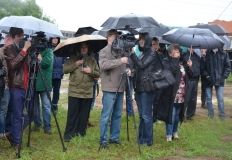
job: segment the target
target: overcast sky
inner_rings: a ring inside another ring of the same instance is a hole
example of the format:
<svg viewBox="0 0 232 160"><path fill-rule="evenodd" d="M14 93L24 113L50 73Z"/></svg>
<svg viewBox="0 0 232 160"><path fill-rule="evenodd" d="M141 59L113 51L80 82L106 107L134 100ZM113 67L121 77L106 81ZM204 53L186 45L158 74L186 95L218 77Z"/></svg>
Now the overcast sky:
<svg viewBox="0 0 232 160"><path fill-rule="evenodd" d="M172 26L179 26L183 27L185 26L194 25L198 23L206 23L215 20L231 2L231 0L158 0L92 0L36 0L37 4L42 8L45 14L54 19L59 28L60 29L65 30L76 31L80 27L88 26L92 26L100 29L101 24L110 16L117 16L132 13L153 17L157 21L165 25ZM228 20L232 20L232 3L220 17L219 19Z"/></svg>

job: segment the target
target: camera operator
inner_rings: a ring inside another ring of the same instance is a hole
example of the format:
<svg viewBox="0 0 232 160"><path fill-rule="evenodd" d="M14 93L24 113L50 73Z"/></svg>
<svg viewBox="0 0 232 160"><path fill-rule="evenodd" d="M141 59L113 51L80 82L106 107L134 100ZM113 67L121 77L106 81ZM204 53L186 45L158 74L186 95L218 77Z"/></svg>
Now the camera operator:
<svg viewBox="0 0 232 160"><path fill-rule="evenodd" d="M7 137L11 144L15 147L16 151L18 151L20 143L22 131L23 108L25 99L24 99L26 91L28 87L29 75L29 65L28 50L31 46L31 42L27 41L25 43L23 49L19 49L19 43L23 38L24 33L23 30L24 29L11 27L9 33L13 40L13 44L12 44L8 46L4 49L4 53L6 57L6 59L8 70L8 82L10 93L10 102L8 108L8 113L11 120L12 121L8 124L7 122L6 129L8 131L10 131L10 135L8 136Z"/></svg>
<svg viewBox="0 0 232 160"><path fill-rule="evenodd" d="M103 95L102 102L103 106L101 114L100 127L100 145L103 149L108 147L108 140L107 136L108 130L108 125L110 122L110 134L109 143L118 144L120 143L119 139L120 133L121 117L122 111L123 97L123 93L125 89L125 80L124 78L120 86L120 80L122 76L126 69L126 65L128 62L128 57L122 57L122 55L115 52L112 48L112 43L116 38L118 34L116 30L112 29L107 32L107 39L108 43L106 47L101 50L99 54L99 61L101 73L100 78L101 76L101 84ZM117 91L118 91L117 96L114 104L114 98Z"/></svg>
<svg viewBox="0 0 232 160"><path fill-rule="evenodd" d="M48 97L47 92L48 91L50 95L52 88L52 80L53 60L53 53L52 49L48 48L43 48L41 52L38 54L37 58L39 62L39 66L40 70L41 71L37 72L36 79L36 87L35 98L34 114L33 116L35 125L34 128L35 131L39 130L42 125L41 117L40 104L41 99L42 107L43 127L45 135L46 134L51 134L51 104Z"/></svg>

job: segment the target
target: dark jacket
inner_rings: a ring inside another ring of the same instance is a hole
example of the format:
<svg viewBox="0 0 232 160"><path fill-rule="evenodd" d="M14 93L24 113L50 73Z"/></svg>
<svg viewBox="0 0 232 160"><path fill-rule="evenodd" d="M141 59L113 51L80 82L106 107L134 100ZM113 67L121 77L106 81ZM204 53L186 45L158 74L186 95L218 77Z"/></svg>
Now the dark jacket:
<svg viewBox="0 0 232 160"><path fill-rule="evenodd" d="M134 63L134 67L135 73L133 78L134 88L136 92L147 92L154 91L154 89L152 88L147 89L147 87L145 87L146 79L148 79L149 76L148 75L152 72L154 72L161 68L157 65L159 62L159 58L157 53L153 53L151 49L151 41L148 36L145 39L145 45L142 52L141 58L139 58L135 55L137 54L131 54L130 57L133 63Z"/></svg>
<svg viewBox="0 0 232 160"><path fill-rule="evenodd" d="M25 89L27 87L25 83L29 82L28 81L29 59L27 55L24 51L20 51L16 45L14 44L8 46L4 49L4 53L6 57L6 59L8 70L8 83L9 87L13 87ZM25 73L27 70L27 74Z"/></svg>
<svg viewBox="0 0 232 160"><path fill-rule="evenodd" d="M62 79L64 74L63 71L63 66L65 59L64 57L58 57L54 55L53 64L53 68L52 79Z"/></svg>
<svg viewBox="0 0 232 160"><path fill-rule="evenodd" d="M209 87L214 86L224 86L225 79L228 78L229 75L231 70L231 66L228 54L219 49L215 54L212 50L207 51L205 59L206 63L204 63L202 74L205 78L206 76L207 81L206 85Z"/></svg>
<svg viewBox="0 0 232 160"><path fill-rule="evenodd" d="M160 98L158 101L158 104L154 114L153 117L154 120L161 120L171 124L172 122L172 117L173 105L180 82L181 78L181 74L179 66L179 60L168 57L166 58L164 58L162 62L165 69L169 69L173 74L176 80L176 82L174 85L167 87L169 88L162 89L161 93ZM184 107L182 107L180 113L180 121L183 121L184 115ZM185 93L187 89L186 81L187 79L187 74L186 72L185 81ZM185 65L185 70L187 73L187 68Z"/></svg>
<svg viewBox="0 0 232 160"><path fill-rule="evenodd" d="M132 55L130 57L134 64L135 74L133 78L134 83L134 87L135 91L140 92L146 92L153 91L153 89L151 87L148 91L145 86L144 88L145 83L144 82L148 76L151 72L155 72L157 69L157 65L155 64L159 63L158 56L156 53L148 52L147 53L143 53L143 56L141 60L134 54L130 54Z"/></svg>
<svg viewBox="0 0 232 160"><path fill-rule="evenodd" d="M186 69L188 76L187 74L188 80L197 80L197 81L199 80L200 72L200 58L194 51L191 56L190 58L190 52L187 52L184 57L184 62L185 64L183 64L187 66L186 67L187 71ZM187 63L187 62L189 59L189 56L191 61L192 61L192 67L188 67L186 63Z"/></svg>

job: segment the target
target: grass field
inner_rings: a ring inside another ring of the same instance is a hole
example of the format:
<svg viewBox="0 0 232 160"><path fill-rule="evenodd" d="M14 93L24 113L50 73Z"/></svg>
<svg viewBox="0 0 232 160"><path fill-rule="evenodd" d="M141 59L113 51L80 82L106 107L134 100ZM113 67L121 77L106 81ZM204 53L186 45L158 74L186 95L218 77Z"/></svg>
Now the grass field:
<svg viewBox="0 0 232 160"><path fill-rule="evenodd" d="M194 160L232 160L232 118L230 117L232 114L232 107L231 109L232 102L231 97L232 89L232 85L229 85L225 91L225 105L227 116L226 120L222 121L215 117L215 119L211 120L207 118L207 111L198 107L196 115L193 120L182 124L179 135L180 137L179 141L166 142L165 133L165 127L164 123L159 123L154 125L154 145L150 147L145 146L141 146L142 153L139 155L138 146L136 142L136 132L133 126L133 119L129 118L129 123L130 141L127 141L126 128L126 123L125 112L122 118L121 141L122 145L110 145L109 149L98 151L99 143L99 120L101 111L100 102L101 97L98 97L97 102L98 107L96 107L91 111L90 122L96 126L88 128L86 136L82 138L80 137L76 137L70 142L65 144L67 148L66 152L62 151L61 143L59 137L54 121L54 117L52 120L52 135L45 135L41 129L40 132L32 132L31 141L31 147L26 147L28 132L27 128L24 132L22 155L22 160L80 160L78 159L93 160L97 159L102 160L120 160L124 159L141 160L151 160L155 159L164 160L183 160L187 159ZM61 92L59 111L57 116L63 136L67 114L67 92ZM11 148L7 140L0 140L0 159L2 160L15 159L14 149ZM63 83L63 88L67 88L67 83ZM136 115L136 121L138 127L138 115Z"/></svg>

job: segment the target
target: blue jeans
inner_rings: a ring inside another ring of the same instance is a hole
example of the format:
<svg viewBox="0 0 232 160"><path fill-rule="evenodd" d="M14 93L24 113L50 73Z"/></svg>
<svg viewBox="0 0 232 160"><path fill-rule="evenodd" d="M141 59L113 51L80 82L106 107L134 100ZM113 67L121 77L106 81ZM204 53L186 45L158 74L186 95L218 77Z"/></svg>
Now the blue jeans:
<svg viewBox="0 0 232 160"><path fill-rule="evenodd" d="M14 88L10 88L10 98L7 115L7 119L6 130L9 131L10 131L13 143L16 145L20 144L21 140L22 133L23 129L23 126L25 119L23 115L24 104L25 100L25 91L24 89Z"/></svg>
<svg viewBox="0 0 232 160"><path fill-rule="evenodd" d="M221 118L225 118L224 105L224 98L223 100L224 92L224 87L219 86L215 86L217 100L218 104L219 116ZM212 102L212 87L207 87L206 90L206 99L208 111L208 116L211 118L215 117L214 116L214 110Z"/></svg>
<svg viewBox="0 0 232 160"><path fill-rule="evenodd" d="M152 108L154 96L154 93L152 92L136 92L135 94L135 98L138 108L140 120L139 129L139 138L138 143L143 144L152 145L153 143L153 123Z"/></svg>
<svg viewBox="0 0 232 160"><path fill-rule="evenodd" d="M166 123L166 134L167 136L171 136L172 137L174 133L176 133L178 130L179 118L181 107L183 107L184 104L182 103L174 103L173 107L172 118L172 124Z"/></svg>
<svg viewBox="0 0 232 160"><path fill-rule="evenodd" d="M8 107L10 96L9 90L7 87L4 91L4 95L3 96L0 100L0 133L5 133L6 118Z"/></svg>
<svg viewBox="0 0 232 160"><path fill-rule="evenodd" d="M35 97L34 109L34 113L33 117L35 125L38 127L40 127L42 123L41 120L40 108L40 104L39 97L41 98L42 106L43 125L44 130L50 130L51 128L51 105L48 97L46 91L42 92L36 92Z"/></svg>
<svg viewBox="0 0 232 160"><path fill-rule="evenodd" d="M107 135L108 131L108 125L110 125L110 140L117 141L119 141L120 131L121 123L121 119L123 100L123 92L118 92L117 98L115 99L115 103L113 104L116 92L109 92L103 91L103 93L102 102L103 106L101 114L100 125L100 143L107 143L108 141Z"/></svg>

